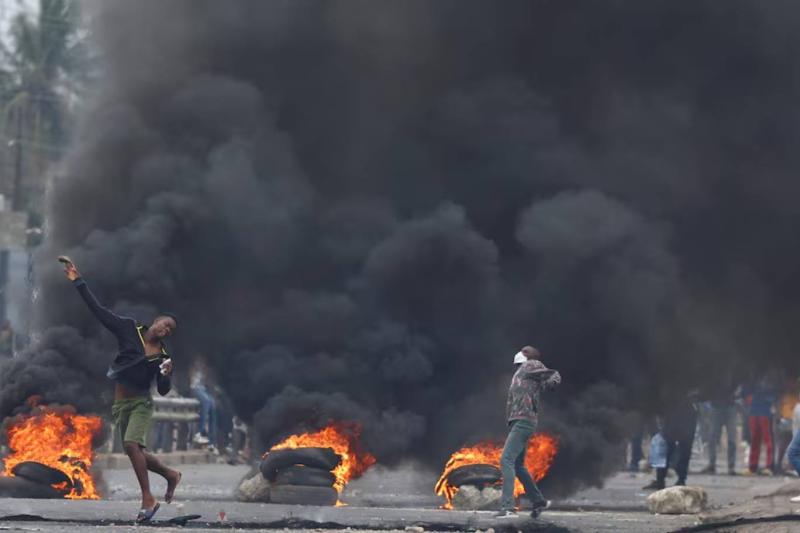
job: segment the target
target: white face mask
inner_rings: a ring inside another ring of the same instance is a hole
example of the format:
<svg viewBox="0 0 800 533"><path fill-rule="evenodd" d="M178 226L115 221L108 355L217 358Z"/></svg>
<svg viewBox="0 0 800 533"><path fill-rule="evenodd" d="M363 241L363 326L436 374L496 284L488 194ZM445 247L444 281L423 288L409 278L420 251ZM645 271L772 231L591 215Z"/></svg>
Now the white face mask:
<svg viewBox="0 0 800 533"><path fill-rule="evenodd" d="M518 364L526 362L528 359L521 351L514 355L514 364Z"/></svg>

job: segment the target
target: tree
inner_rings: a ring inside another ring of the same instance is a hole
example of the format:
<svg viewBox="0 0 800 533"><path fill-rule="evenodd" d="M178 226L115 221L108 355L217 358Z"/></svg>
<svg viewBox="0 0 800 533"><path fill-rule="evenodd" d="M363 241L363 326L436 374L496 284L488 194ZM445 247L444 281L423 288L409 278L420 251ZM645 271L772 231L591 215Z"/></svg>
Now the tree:
<svg viewBox="0 0 800 533"><path fill-rule="evenodd" d="M40 0L38 16L34 20L26 13L18 14L11 25L11 45L3 51L8 66L5 75L0 77L2 114L0 126L11 151L11 166L15 171L12 203L15 209L26 210L38 219L41 203L36 198L43 192L48 166L61 155L66 138L70 102L74 100L78 91L84 53L83 40L79 34L77 4L75 0Z"/></svg>

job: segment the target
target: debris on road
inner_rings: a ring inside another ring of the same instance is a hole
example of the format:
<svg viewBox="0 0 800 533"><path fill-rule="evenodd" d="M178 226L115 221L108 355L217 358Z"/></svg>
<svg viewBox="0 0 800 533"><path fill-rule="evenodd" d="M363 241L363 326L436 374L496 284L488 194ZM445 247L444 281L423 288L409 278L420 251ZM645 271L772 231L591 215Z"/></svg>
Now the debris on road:
<svg viewBox="0 0 800 533"><path fill-rule="evenodd" d="M499 508L499 504L502 496L502 492L498 487L492 486L488 486L481 488L471 485L462 485L454 496L452 502L453 508L459 510L494 510Z"/></svg>
<svg viewBox="0 0 800 533"><path fill-rule="evenodd" d="M256 471L255 473L245 477L240 483L236 492L236 499L241 502L250 502L269 503L270 499L270 484L263 476L260 471Z"/></svg>
<svg viewBox="0 0 800 533"><path fill-rule="evenodd" d="M701 512L707 508L708 504L708 495L702 487L676 486L660 490L649 495L647 499L648 507L651 513L658 514L696 514Z"/></svg>

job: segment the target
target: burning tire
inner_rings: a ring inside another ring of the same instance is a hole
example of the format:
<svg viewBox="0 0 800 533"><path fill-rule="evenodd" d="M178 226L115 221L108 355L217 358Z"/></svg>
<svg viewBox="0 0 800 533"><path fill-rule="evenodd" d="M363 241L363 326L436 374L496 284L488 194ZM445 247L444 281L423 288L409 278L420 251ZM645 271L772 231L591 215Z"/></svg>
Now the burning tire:
<svg viewBox="0 0 800 533"><path fill-rule="evenodd" d="M325 506L334 506L338 500L338 494L336 490L331 487L301 486L294 485L278 485L272 487L270 493L270 502L277 504L308 505Z"/></svg>
<svg viewBox="0 0 800 533"><path fill-rule="evenodd" d="M488 485L492 485L500 481L502 477L500 469L493 465L485 464L470 464L454 469L449 475L447 479L449 484L456 487L460 487L463 485L471 485L481 487Z"/></svg>
<svg viewBox="0 0 800 533"><path fill-rule="evenodd" d="M57 499L64 498L61 493L47 484L38 483L21 477L10 477L0 476L0 497L7 498Z"/></svg>
<svg viewBox="0 0 800 533"><path fill-rule="evenodd" d="M334 469L341 461L341 457L335 453L332 448L316 448L308 447L306 448L289 448L272 451L263 459L260 465L260 469L265 478L270 481L275 481L278 471L294 465L300 465L330 471Z"/></svg>
<svg viewBox="0 0 800 533"><path fill-rule="evenodd" d="M292 485L322 487L332 487L335 481L335 477L333 473L323 469L297 465L293 465L277 472L274 483L276 485Z"/></svg>
<svg viewBox="0 0 800 533"><path fill-rule="evenodd" d="M13 467L12 472L15 476L34 482L47 485L66 483L65 488L68 489L72 487L72 481L66 474L61 471L37 462L29 461L18 463Z"/></svg>

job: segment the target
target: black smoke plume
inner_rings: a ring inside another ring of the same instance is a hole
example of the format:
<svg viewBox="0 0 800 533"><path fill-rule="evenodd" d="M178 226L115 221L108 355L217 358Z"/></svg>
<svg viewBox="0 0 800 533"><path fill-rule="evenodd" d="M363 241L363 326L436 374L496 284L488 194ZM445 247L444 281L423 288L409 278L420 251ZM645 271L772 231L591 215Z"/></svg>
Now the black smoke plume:
<svg viewBox="0 0 800 533"><path fill-rule="evenodd" d="M264 445L288 432L342 418L363 421L365 445L384 462L414 455L441 466L450 452L472 439L503 436L504 400L514 352L529 342L541 348L545 363L562 371L565 384L547 399L542 424L563 442L549 483L561 492L600 482L618 463L629 411L656 412L686 390L743 369L781 365L796 372L798 337L798 192L800 5L783 1L608 2L512 1L311 1L112 0L89 4L104 76L86 112L63 173L48 195L47 241L38 260L40 345L22 358L0 366L1 413L8 414L31 393L94 410L108 401L103 373L112 347L56 268L55 255L71 253L94 290L109 304L147 320L160 308L174 309L183 317L175 345L179 369L200 352L209 356L238 413L251 422Z"/></svg>

